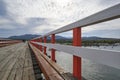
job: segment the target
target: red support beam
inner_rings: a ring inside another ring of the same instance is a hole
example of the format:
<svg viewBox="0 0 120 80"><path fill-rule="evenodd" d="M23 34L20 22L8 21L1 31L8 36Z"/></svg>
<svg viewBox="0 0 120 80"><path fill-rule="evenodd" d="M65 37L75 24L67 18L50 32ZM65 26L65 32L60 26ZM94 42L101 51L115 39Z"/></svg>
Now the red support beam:
<svg viewBox="0 0 120 80"><path fill-rule="evenodd" d="M44 39L44 43L48 42L47 41L47 37L45 35ZM44 54L47 55L46 52L46 46L44 46Z"/></svg>
<svg viewBox="0 0 120 80"><path fill-rule="evenodd" d="M53 61L57 61L55 59L55 49L51 49L51 52L52 56L51 57ZM51 39L51 43L54 44L55 44L55 34L52 34Z"/></svg>
<svg viewBox="0 0 120 80"><path fill-rule="evenodd" d="M82 80L82 76L81 71L82 73L81 68L81 63L82 65L81 61L81 57L80 57L73 55L73 76L77 78L79 79L77 80ZM81 28L74 28L73 31L73 46L81 46L82 42L81 35Z"/></svg>

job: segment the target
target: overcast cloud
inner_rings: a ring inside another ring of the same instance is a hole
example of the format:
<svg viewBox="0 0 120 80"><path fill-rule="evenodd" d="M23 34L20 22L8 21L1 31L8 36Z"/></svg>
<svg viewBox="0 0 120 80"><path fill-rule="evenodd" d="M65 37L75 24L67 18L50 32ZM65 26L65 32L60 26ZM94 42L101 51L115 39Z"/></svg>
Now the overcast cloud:
<svg viewBox="0 0 120 80"><path fill-rule="evenodd" d="M116 4L120 3L120 1L118 0L0 0L0 37L6 37L14 35L31 34L38 34L42 35L46 33L54 30L61 27L73 22L74 22L90 15L107 8ZM82 32L83 34L83 36L94 36L107 37L111 37L120 38L120 21L118 18L117 20L109 21L110 22L101 23L96 25L85 27ZM68 37L71 36L71 32L67 32L69 33L62 33L65 34L63 35Z"/></svg>

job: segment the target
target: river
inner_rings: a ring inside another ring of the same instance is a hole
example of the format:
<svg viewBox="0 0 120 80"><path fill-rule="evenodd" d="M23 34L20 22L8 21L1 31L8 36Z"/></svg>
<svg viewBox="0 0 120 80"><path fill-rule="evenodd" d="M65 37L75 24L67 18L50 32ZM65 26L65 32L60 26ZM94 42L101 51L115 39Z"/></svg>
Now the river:
<svg viewBox="0 0 120 80"><path fill-rule="evenodd" d="M120 80L120 69L118 69L104 65L96 63L86 59L82 58L82 76L88 80ZM72 66L73 64L73 55L71 55L67 53L59 51L60 52L56 51L56 57L57 63L67 71L72 73L73 71L72 72L73 66ZM88 48L95 48L99 49L97 48L102 49L115 50L120 51L120 46L113 46L115 47L109 46L103 46L97 47L93 46ZM50 51L47 50L48 55L50 55Z"/></svg>

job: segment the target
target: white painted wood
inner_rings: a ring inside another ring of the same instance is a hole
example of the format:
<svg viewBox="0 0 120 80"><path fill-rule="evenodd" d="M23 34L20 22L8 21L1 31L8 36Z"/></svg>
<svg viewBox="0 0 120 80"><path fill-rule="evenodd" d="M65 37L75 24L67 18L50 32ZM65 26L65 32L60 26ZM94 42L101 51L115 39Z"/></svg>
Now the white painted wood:
<svg viewBox="0 0 120 80"><path fill-rule="evenodd" d="M97 62L102 64L110 66L116 68L120 69L120 52L118 51L103 50L97 49L84 48L72 46L65 45L55 44L46 43L32 42L33 43L40 45L46 46L46 47L51 49L52 48L57 49L55 50L61 51L74 55L84 58Z"/></svg>
<svg viewBox="0 0 120 80"><path fill-rule="evenodd" d="M92 15L85 18L81 20L75 22L67 25L63 27L48 33L42 36L35 38L33 39L41 38L45 36L48 36L52 34L56 34L67 31L74 29L72 28L83 27L95 24L107 21L115 19L120 18L120 3L116 5L104 10Z"/></svg>

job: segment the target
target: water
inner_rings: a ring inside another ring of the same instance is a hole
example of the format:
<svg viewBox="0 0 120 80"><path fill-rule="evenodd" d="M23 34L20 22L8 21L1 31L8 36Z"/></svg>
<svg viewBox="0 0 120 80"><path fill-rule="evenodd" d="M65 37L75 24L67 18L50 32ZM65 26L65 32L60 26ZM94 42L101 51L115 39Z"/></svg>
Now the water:
<svg viewBox="0 0 120 80"><path fill-rule="evenodd" d="M82 58L82 76L88 80L120 80L120 69L118 69L104 65L92 62L92 61L85 59ZM72 73L73 71L72 72L73 66L72 66L73 64L73 55L68 54L64 52L56 51L56 55L57 63L67 71ZM112 47L113 46L109 46L105 47L107 46L102 46L98 47L92 46L92 47L89 48L93 48L102 49L115 50L120 51L120 46L116 46ZM50 56L50 51L48 51L47 52Z"/></svg>

